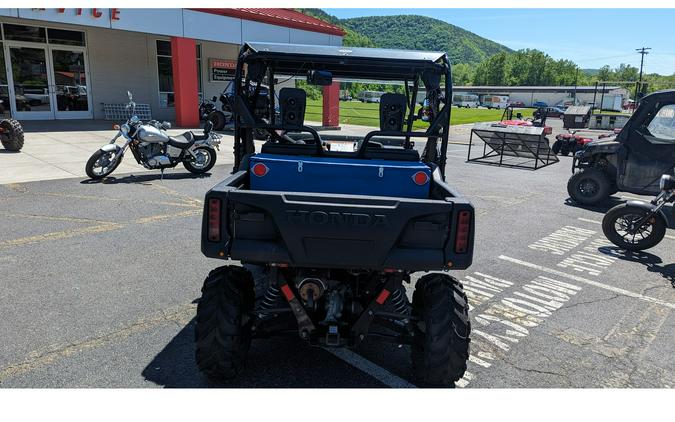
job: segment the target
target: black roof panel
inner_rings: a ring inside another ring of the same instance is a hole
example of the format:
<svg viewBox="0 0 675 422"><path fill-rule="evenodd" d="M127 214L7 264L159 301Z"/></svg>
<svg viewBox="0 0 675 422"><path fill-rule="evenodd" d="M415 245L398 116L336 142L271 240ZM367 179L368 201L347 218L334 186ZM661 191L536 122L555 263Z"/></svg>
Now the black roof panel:
<svg viewBox="0 0 675 422"><path fill-rule="evenodd" d="M409 80L425 71L429 70L437 74L442 74L448 70L449 64L445 59L446 53L418 51L331 46L270 43L246 43L242 49L242 53L249 53L243 58L246 63L261 60L274 62L275 73L281 75L294 75L305 74L310 70L324 70L332 72L333 76L338 79L403 80Z"/></svg>

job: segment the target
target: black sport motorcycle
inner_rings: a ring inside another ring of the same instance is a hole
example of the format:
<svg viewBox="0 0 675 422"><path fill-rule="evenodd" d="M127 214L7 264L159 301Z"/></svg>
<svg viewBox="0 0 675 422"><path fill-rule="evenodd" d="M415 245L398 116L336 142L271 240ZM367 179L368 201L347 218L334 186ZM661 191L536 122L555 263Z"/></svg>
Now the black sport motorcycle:
<svg viewBox="0 0 675 422"><path fill-rule="evenodd" d="M612 208L605 215L602 222L603 233L612 243L621 248L632 251L641 251L655 246L664 238L667 228L675 228L675 209L672 205L675 201L675 177L668 175L663 175L660 180L660 194L649 203L641 201L630 201Z"/></svg>
<svg viewBox="0 0 675 422"><path fill-rule="evenodd" d="M213 125L213 129L217 131L221 131L227 126L233 123L234 86L233 81L229 83L217 99L215 95L209 100L205 100L200 103L199 114L201 119L210 121ZM254 113L256 117L269 122L269 88L265 85L261 85L256 95L255 88L253 85L249 85L248 93L250 97L256 96L255 101ZM263 129L257 129L253 132L256 140L265 140L269 137L269 133ZM277 98L275 110L275 118L278 117L278 98ZM218 100L221 104L220 110L216 109Z"/></svg>

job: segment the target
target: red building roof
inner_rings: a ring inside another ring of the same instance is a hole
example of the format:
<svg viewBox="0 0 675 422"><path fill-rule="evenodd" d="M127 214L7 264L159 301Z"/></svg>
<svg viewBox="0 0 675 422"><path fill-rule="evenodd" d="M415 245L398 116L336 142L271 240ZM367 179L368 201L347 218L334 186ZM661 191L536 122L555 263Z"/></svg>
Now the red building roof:
<svg viewBox="0 0 675 422"><path fill-rule="evenodd" d="M268 8L213 8L209 9L205 8L199 9L192 9L197 11L231 17L260 22L297 29L323 33L340 36L344 36L345 33L343 29L319 19L307 15L292 9Z"/></svg>

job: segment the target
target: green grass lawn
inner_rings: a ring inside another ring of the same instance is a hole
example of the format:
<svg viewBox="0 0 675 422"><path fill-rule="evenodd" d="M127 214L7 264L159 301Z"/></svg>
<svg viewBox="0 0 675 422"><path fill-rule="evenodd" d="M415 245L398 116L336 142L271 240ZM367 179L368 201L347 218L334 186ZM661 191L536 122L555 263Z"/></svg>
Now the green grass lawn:
<svg viewBox="0 0 675 422"><path fill-rule="evenodd" d="M344 124L350 124L368 126L379 126L379 104L375 103L363 103L356 101L340 101L340 122ZM500 120L504 110L473 109L459 108L453 107L451 114L451 125ZM305 120L316 121L322 121L322 100L308 100L305 116ZM524 117L532 117L533 109L517 109L515 110L522 113ZM415 121L414 128L423 128L428 126L428 123L420 121Z"/></svg>

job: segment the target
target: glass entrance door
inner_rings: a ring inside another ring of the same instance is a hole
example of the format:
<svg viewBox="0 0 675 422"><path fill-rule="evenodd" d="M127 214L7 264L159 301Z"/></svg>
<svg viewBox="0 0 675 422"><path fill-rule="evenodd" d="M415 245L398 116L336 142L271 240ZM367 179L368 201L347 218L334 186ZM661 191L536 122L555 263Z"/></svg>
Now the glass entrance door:
<svg viewBox="0 0 675 422"><path fill-rule="evenodd" d="M92 117L90 101L90 97L88 91L85 50L61 49L51 48L51 58L54 84L53 97L56 118L88 118Z"/></svg>
<svg viewBox="0 0 675 422"><path fill-rule="evenodd" d="M8 46L9 66L11 71L10 96L9 101L16 119L54 119L54 113L52 105L50 88L47 57L47 47L36 47Z"/></svg>
<svg viewBox="0 0 675 422"><path fill-rule="evenodd" d="M91 98L89 94L87 61L85 49L77 47L43 46L32 43L12 43L5 47L5 55L8 59L7 70L7 99L3 97L2 77L0 73L0 98L4 107L11 110L16 119L57 119L92 118Z"/></svg>

